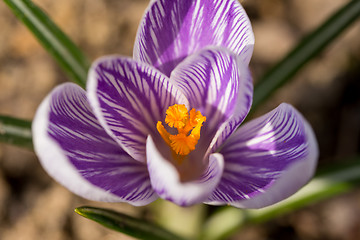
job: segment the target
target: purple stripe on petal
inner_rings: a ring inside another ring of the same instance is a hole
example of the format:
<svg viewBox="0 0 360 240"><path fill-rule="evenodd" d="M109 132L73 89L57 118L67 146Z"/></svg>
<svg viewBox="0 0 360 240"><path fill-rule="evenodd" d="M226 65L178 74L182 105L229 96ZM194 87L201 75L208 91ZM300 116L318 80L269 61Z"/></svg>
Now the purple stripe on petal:
<svg viewBox="0 0 360 240"><path fill-rule="evenodd" d="M215 47L211 47L200 51L190 56L175 68L171 75L170 79L177 88L181 90L189 101L190 106L201 111L203 115L208 118L202 130L202 134L205 134L205 138L209 140L213 139L212 147L215 151L223 142L241 123L249 112L251 106L253 89L252 78L246 64L245 64L231 52L227 49Z"/></svg>
<svg viewBox="0 0 360 240"><path fill-rule="evenodd" d="M43 166L51 176L75 193L85 198L99 201L128 202L134 205L146 205L158 197L151 187L146 165L131 158L103 129L94 115L88 103L85 91L75 84L66 83L53 90L40 106L36 114L33 124L34 145L37 154Z"/></svg>
<svg viewBox="0 0 360 240"><path fill-rule="evenodd" d="M172 1L164 0L151 1L138 30L133 55L135 59L151 64L157 68L168 76L175 67L179 63L189 55L199 50L208 46L221 46L227 48L236 54L248 65L253 51L254 38L250 22L244 10L237 0L176 0Z"/></svg>
<svg viewBox="0 0 360 240"><path fill-rule="evenodd" d="M198 180L187 181L183 182L180 179L180 175L172 163L168 160L164 158L157 148L150 135L147 141L147 163L152 186L159 196L164 199L171 201L181 206L187 206L202 202L210 196L219 182L223 171L223 159L222 155L218 153L209 155L209 164L204 172L204 173L198 175L200 176Z"/></svg>
<svg viewBox="0 0 360 240"><path fill-rule="evenodd" d="M130 156L139 161L145 162L145 149L146 139L149 134L156 134L156 122L164 119L166 110L169 106L179 102L184 102L182 94L174 88L168 80L168 78L154 68L145 64L137 62L131 59L117 56L108 56L98 60L93 64L89 73L88 84L88 97L91 104L98 119L109 135L113 137L123 148Z"/></svg>
<svg viewBox="0 0 360 240"><path fill-rule="evenodd" d="M282 200L293 194L309 180L315 171L318 155L317 143L311 127L301 115L301 114L290 105L286 104L281 104L280 106L269 113L261 117L251 121L243 126L226 141L220 152L224 156L225 162L224 174L218 187L209 199L209 204L228 204L239 207L258 208L267 206Z"/></svg>

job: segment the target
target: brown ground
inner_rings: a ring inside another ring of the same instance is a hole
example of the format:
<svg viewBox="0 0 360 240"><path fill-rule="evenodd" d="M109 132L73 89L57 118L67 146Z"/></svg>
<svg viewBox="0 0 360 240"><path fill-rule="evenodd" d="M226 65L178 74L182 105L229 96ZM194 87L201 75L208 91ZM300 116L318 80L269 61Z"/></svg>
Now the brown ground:
<svg viewBox="0 0 360 240"><path fill-rule="evenodd" d="M263 114L283 102L289 102L298 108L307 118L313 126L318 138L321 153L320 167L359 153L360 119L360 41L360 26L358 21L317 58L306 66L291 83L282 88L258 111L256 115ZM74 208L83 205L89 205L107 207L134 215L148 213L147 208L135 208L125 204L105 204L87 201L75 196L55 182L46 174L32 152L15 147L1 144L0 149L0 239L5 240L72 239L76 240L109 239L132 239L106 229L73 213ZM68 80L62 71L28 31L14 16L2 1L0 7L0 113L32 120L36 108L44 97L55 85ZM48 0L35 0L91 59L107 54L117 53L131 56L137 26L144 10L149 2L145 0L105 0L101 1L71 0L54 1ZM308 32L319 24L336 9L348 1L342 0L251 0L244 0L243 3L252 21L256 40L255 51L251 66L255 80L271 65L278 60ZM351 240L360 239L360 191L358 190L305 208L262 225L247 228L233 238L245 240L270 239L336 239Z"/></svg>

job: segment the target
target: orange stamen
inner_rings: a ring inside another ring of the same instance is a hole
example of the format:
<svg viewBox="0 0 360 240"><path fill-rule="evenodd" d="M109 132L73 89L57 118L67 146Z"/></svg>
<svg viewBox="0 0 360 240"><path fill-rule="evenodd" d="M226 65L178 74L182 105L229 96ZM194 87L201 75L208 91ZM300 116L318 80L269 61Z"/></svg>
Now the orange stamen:
<svg viewBox="0 0 360 240"><path fill-rule="evenodd" d="M173 155L177 155L176 159L181 163L184 159L190 152L194 150L197 143L200 138L200 132L202 125L206 120L206 117L202 115L200 111L196 111L195 109L191 109L190 114L185 106L176 104L169 107L166 112L165 123L170 127L176 128L179 134L173 134L173 135L168 132L160 121L158 122L156 127L159 133L166 143L169 145L173 152Z"/></svg>

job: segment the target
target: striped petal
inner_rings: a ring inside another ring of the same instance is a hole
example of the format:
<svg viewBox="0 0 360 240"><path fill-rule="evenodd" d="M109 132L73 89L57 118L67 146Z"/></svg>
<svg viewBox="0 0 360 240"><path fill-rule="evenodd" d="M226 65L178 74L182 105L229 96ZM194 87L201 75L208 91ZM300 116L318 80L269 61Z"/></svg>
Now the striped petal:
<svg viewBox="0 0 360 240"><path fill-rule="evenodd" d="M201 132L206 134L205 138L209 140L213 139L212 148L217 149L223 142L241 123L247 115L251 107L253 90L252 78L248 66L227 49L215 47L211 47L200 51L190 56L175 68L171 75L170 79L176 87L182 91L185 96L189 101L190 106L201 111L203 115L207 117L207 120Z"/></svg>
<svg viewBox="0 0 360 240"><path fill-rule="evenodd" d="M166 159L164 157L158 150L158 149L150 135L147 141L147 162L152 186L159 196L164 199L171 201L181 206L187 206L202 202L206 200L214 190L220 180L223 170L223 158L221 154L211 154L209 158L209 165L197 180L187 181L181 181L179 173L172 163Z"/></svg>
<svg viewBox="0 0 360 240"><path fill-rule="evenodd" d="M151 187L146 165L136 161L126 154L112 138L108 136L95 117L88 103L85 91L75 84L65 83L52 91L39 107L33 122L33 131L34 147L41 164L52 177L73 192L85 198L98 201L127 202L136 205L145 205L155 200L157 196Z"/></svg>
<svg viewBox="0 0 360 240"><path fill-rule="evenodd" d="M135 43L133 55L135 59L151 64L170 77L171 71L184 59L189 55L209 45L221 46L229 49L239 56L248 64L252 55L254 42L254 38L250 22L244 10L237 0L175 0L171 1L165 0L157 0L151 2L145 14L139 27Z"/></svg>
<svg viewBox="0 0 360 240"><path fill-rule="evenodd" d="M115 139L130 156L139 161L145 162L145 151L146 139L149 134L156 134L156 125L157 121L164 119L166 110L169 106L179 102L185 101L180 93L169 83L168 78L154 68L145 64L137 62L131 59L117 56L109 56L98 59L92 66L89 73L88 82L88 97L96 116L109 135Z"/></svg>
<svg viewBox="0 0 360 240"><path fill-rule="evenodd" d="M229 204L237 207L248 208L260 208L273 204L286 198L294 193L305 184L314 174L318 156L318 152L317 143L311 127L301 115L301 114L290 105L286 104L282 104L269 113L246 124L230 137L220 152L224 157L225 161L225 165L223 177L217 189L209 199L209 204Z"/></svg>

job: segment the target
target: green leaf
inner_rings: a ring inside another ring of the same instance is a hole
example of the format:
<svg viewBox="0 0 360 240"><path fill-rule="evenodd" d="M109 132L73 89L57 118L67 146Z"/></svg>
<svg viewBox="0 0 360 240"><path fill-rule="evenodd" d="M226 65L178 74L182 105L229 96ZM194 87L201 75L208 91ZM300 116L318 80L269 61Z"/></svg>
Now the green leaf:
<svg viewBox="0 0 360 240"><path fill-rule="evenodd" d="M359 186L360 182L360 155L354 159L341 164L331 166L321 172L310 182L298 192L289 198L279 203L262 209L254 210L255 209L249 210L238 209L231 207L224 207L212 215L205 224L201 234L201 239L212 240L224 239L242 228L244 225L252 223L261 223L278 216L292 211L327 198L347 192Z"/></svg>
<svg viewBox="0 0 360 240"><path fill-rule="evenodd" d="M84 217L97 222L108 228L112 229L116 231L121 232L130 236L141 239L153 240L184 240L184 239L164 229L159 226L149 222L126 215L122 213L116 212L112 210L92 207L83 206L75 209L75 212Z"/></svg>
<svg viewBox="0 0 360 240"><path fill-rule="evenodd" d="M260 79L258 84L254 87L254 95L252 109L256 109L259 105L271 95L274 91L285 83L301 69L307 62L313 58L328 45L353 22L360 16L360 0L353 0L340 9L323 24L321 26L311 33L296 47L282 60L271 69Z"/></svg>
<svg viewBox="0 0 360 240"><path fill-rule="evenodd" d="M80 85L80 86L85 87L87 75L87 71L89 67L89 63L82 53L76 46L42 10L29 0L4 0L4 1L14 13L29 29L49 53L53 56L70 78L72 80Z"/></svg>
<svg viewBox="0 0 360 240"><path fill-rule="evenodd" d="M33 145L32 145L31 122L29 121L19 119L6 116L0 116L0 142L4 142L10 144L16 145L18 146L27 148L32 149Z"/></svg>

